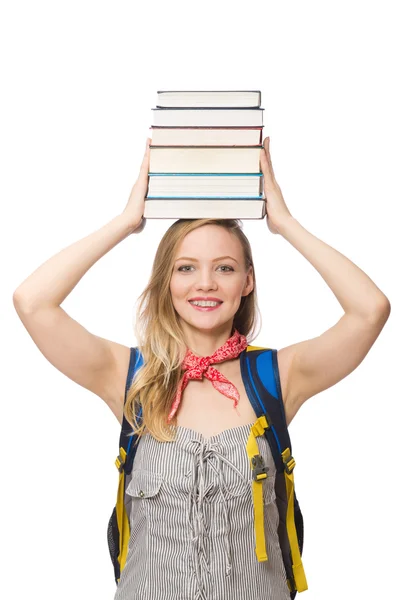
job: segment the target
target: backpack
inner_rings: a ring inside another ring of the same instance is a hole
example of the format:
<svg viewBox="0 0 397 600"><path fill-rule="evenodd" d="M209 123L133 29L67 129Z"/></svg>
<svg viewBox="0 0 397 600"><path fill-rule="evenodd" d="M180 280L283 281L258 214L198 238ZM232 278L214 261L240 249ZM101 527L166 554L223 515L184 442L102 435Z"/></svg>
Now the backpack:
<svg viewBox="0 0 397 600"><path fill-rule="evenodd" d="M243 380L247 394L258 419L251 428L246 447L253 474L252 486L254 509L254 521L256 545L255 551L258 561L267 560L263 514L262 482L266 475L267 469L259 452L256 436L265 435L270 447L276 468L275 489L279 517L278 536L291 600L295 599L296 593L308 589L304 570L301 559L303 547L303 519L295 492L293 471L295 466L283 405L276 350L249 345L240 354L240 366ZM116 459L115 463L119 473L117 500L108 524L107 536L110 555L113 564L115 580L117 585L126 562L130 535L130 513L131 497L125 493L131 478L134 459L137 447L136 435L126 436L133 430L123 414L123 419L119 443L119 454ZM136 346L130 349L130 360L125 393L124 404L135 373L143 363L143 357ZM142 417L142 407L138 415L138 422Z"/></svg>

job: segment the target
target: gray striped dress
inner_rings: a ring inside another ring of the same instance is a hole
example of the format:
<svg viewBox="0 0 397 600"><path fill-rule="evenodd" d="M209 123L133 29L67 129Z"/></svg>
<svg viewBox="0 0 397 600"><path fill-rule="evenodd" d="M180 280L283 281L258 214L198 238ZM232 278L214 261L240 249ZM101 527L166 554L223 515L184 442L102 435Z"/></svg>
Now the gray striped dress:
<svg viewBox="0 0 397 600"><path fill-rule="evenodd" d="M130 518L131 531L126 562L113 600L290 600L277 532L278 516L274 488L275 466L268 443L263 435L257 438L259 450L269 468L268 475L263 484L266 544L268 561L258 562L255 552L255 540L252 492L252 472L245 446L252 423L226 430L207 439L194 430L177 426L175 442L159 442L146 433L139 442L133 466L132 478L126 491L132 498Z"/></svg>

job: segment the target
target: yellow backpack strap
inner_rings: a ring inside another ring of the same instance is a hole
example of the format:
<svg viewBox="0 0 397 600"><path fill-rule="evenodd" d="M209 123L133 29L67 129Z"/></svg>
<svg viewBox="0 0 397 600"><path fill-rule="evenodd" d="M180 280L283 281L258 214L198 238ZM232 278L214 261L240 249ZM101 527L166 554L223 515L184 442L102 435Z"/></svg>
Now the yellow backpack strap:
<svg viewBox="0 0 397 600"><path fill-rule="evenodd" d="M295 461L290 452L290 448L286 448L282 453L282 456L284 464L284 472L287 496L287 508L286 523L288 536L291 550L293 574L297 591L300 592L307 590L308 587L299 549L298 541L295 523L294 510L294 481L293 470L295 466Z"/></svg>
<svg viewBox="0 0 397 600"><path fill-rule="evenodd" d="M253 473L253 478L252 487L254 510L254 523L256 543L256 555L259 562L268 561L266 549L265 534L264 511L263 488L263 483L267 476L268 467L264 465L263 457L260 454L256 438L262 435L269 426L266 417L262 414L251 428L246 446L246 450L248 455Z"/></svg>
<svg viewBox="0 0 397 600"><path fill-rule="evenodd" d="M130 533L130 528L129 519L125 509L124 499L125 487L125 476L124 465L126 458L126 451L121 446L120 453L115 462L116 466L119 471L119 479L116 506L116 512L119 535L119 552L118 559L120 567L120 574L124 568L127 556Z"/></svg>

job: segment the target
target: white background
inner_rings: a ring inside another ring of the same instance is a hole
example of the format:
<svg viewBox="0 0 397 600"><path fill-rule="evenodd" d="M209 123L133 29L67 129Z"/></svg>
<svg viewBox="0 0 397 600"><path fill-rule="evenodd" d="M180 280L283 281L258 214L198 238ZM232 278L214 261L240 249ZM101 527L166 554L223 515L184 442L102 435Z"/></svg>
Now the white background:
<svg viewBox="0 0 397 600"><path fill-rule="evenodd" d="M394 350L395 255L396 151L395 25L392 2L183 2L23 1L3 2L0 15L1 95L1 249L2 281L1 308L2 356L1 446L2 466L2 569L0 594L9 600L31 598L112 600L116 589L107 544L107 524L116 499L119 424L104 402L57 371L41 354L19 320L12 303L13 290L34 270L56 252L103 226L123 210L139 170L159 90L261 89L266 134L271 136L272 165L290 211L305 228L347 256L366 272L391 301L393 314L364 361L347 379L305 403L289 428L296 460L296 489L305 519L304 564L309 586L304 600L394 598L395 586L394 452L396 405ZM279 348L320 334L338 321L344 312L333 294L312 265L281 236L269 233L265 220L245 221L244 230L252 244L263 325L254 345ZM132 331L136 301L147 282L158 242L174 220L148 220L144 232L127 238L93 266L61 306L91 332L129 346L136 344Z"/></svg>

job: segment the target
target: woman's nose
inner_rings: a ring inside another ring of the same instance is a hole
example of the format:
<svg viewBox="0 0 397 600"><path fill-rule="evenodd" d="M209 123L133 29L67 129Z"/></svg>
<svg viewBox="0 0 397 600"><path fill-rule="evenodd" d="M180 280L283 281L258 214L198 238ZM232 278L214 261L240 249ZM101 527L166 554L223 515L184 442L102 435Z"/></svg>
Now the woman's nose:
<svg viewBox="0 0 397 600"><path fill-rule="evenodd" d="M199 276L197 277L196 286L194 286L198 289L202 289L205 290L209 289L213 290L217 288L217 286L215 282L215 278L213 276L211 272L206 272L208 273L201 272Z"/></svg>
<svg viewBox="0 0 397 600"><path fill-rule="evenodd" d="M214 275L212 271L210 270L202 269L198 274L196 285L200 287L212 287L210 288L216 287L216 285Z"/></svg>

